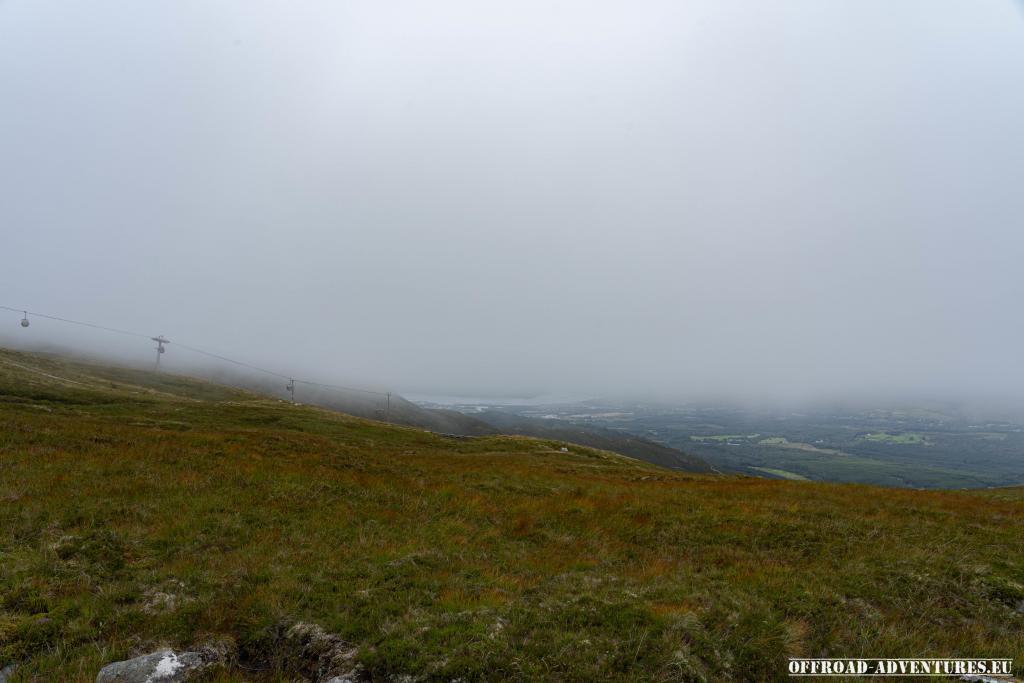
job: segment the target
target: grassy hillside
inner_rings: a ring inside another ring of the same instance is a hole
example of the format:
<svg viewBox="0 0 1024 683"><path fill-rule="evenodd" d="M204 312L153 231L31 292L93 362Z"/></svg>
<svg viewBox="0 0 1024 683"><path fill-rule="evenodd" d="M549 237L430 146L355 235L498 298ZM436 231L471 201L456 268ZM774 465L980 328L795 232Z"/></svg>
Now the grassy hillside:
<svg viewBox="0 0 1024 683"><path fill-rule="evenodd" d="M364 392L357 389L346 391L300 384L297 389L296 400L302 404L322 407L352 415L406 426L417 427L440 433L452 433L464 435L484 435L494 433L490 425L463 414L452 411L434 410L421 407L396 394L391 395L390 406L382 393ZM239 372L222 372L221 376L214 375L211 379L217 382L280 398L287 398L283 382L278 379Z"/></svg>
<svg viewBox="0 0 1024 683"><path fill-rule="evenodd" d="M417 427L441 434L454 434L464 436L491 436L499 434L511 434L578 443L676 470L707 473L715 471L708 463L688 453L627 434L597 427L581 426L494 412L488 413L486 420L451 409L421 406L395 393L389 395L378 391L299 382L294 397L298 403L324 408L354 416L411 427ZM290 399L285 380L246 368L222 364L194 367L199 377L225 387L233 387L271 397ZM46 348L18 348L29 353L36 352L45 357L58 357L96 366L106 362L102 357L82 355L65 347L50 346ZM0 335L0 349L9 340Z"/></svg>
<svg viewBox="0 0 1024 683"><path fill-rule="evenodd" d="M274 656L278 626L298 620L318 623L357 646L365 669L377 680L398 673L433 679L604 680L782 680L786 656L982 656L1024 657L1024 489L944 492L674 473L605 452L518 437L450 438L285 403L201 382L0 351L0 663L21 662L15 681L92 681L102 664L166 644L182 647L224 638L239 646L240 667L217 674L215 681L294 680L288 662Z"/></svg>

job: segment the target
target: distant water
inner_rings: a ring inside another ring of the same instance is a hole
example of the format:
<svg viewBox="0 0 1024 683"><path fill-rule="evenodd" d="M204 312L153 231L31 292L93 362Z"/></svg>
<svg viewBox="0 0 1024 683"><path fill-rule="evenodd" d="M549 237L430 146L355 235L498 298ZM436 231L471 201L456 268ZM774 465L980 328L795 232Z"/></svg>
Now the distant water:
<svg viewBox="0 0 1024 683"><path fill-rule="evenodd" d="M466 396L439 394L413 394L402 394L407 399L416 403L453 406L530 406L581 403L590 397L551 394L547 394L530 397L476 396Z"/></svg>

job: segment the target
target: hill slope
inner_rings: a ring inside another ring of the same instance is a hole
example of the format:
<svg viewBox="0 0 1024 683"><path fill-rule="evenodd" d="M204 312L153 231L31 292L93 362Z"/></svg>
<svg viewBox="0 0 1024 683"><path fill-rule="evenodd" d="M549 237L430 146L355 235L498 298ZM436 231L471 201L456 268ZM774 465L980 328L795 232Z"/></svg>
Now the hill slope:
<svg viewBox="0 0 1024 683"><path fill-rule="evenodd" d="M507 434L514 434L566 441L614 452L666 468L691 472L711 473L714 469L701 459L676 449L661 445L640 437L597 427L584 427L561 421L527 417L496 410L489 410L476 415L477 419Z"/></svg>
<svg viewBox="0 0 1024 683"><path fill-rule="evenodd" d="M543 420L533 420L509 414L489 413L486 420L450 409L421 406L399 395L361 389L301 383L296 388L295 399L302 404L322 407L355 416L413 427L418 427L441 434L452 434L464 436L487 436L501 434L513 434L565 441L595 447L676 470L709 473L716 470L699 457L631 435L600 428L565 424L559 427ZM224 386L238 388L281 399L290 399L282 379L240 368L222 365L194 367L193 371L203 378ZM103 358L86 356L65 347L54 346L38 347L30 348L13 347L25 352L48 358L59 357L68 362L102 367L106 362ZM0 349L11 343L11 338L0 335Z"/></svg>
<svg viewBox="0 0 1024 683"><path fill-rule="evenodd" d="M215 680L295 680L296 662L280 652L281 624L314 621L353 644L367 675L377 679L403 674L434 679L600 680L783 680L786 656L994 656L1024 661L1024 550L1024 491L938 492L674 473L583 446L561 454L551 442L513 437L454 439L304 407L184 378L81 365L0 350L0 666L15 661L21 681L92 681L102 664L166 644L183 647L222 638L236 647L238 662Z"/></svg>
<svg viewBox="0 0 1024 683"><path fill-rule="evenodd" d="M385 411L383 397L356 391L344 392L302 386L299 394L302 403L328 408L356 416L387 421L396 424L423 428L437 433L476 436L512 434L564 441L606 450L671 469L690 472L707 473L715 471L709 464L697 456L632 435L598 427L585 426L519 416L511 413L492 411L474 415L468 415L454 410L422 407L397 395L391 395L389 410ZM280 381L247 375L225 374L216 381L271 395L282 396Z"/></svg>

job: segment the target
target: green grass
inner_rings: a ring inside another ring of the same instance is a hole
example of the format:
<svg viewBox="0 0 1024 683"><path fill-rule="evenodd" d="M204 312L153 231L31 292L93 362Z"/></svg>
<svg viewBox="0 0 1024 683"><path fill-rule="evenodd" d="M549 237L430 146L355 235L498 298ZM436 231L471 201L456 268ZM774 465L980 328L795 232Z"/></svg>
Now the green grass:
<svg viewBox="0 0 1024 683"><path fill-rule="evenodd" d="M820 448L807 443L799 442L792 442L783 437L770 437L761 440L757 443L763 445L802 451L817 454L845 456L850 455L838 449Z"/></svg>
<svg viewBox="0 0 1024 683"><path fill-rule="evenodd" d="M885 432L866 434L863 438L867 440L881 442L897 444L927 444L927 440L922 434L916 433L905 433L893 434Z"/></svg>
<svg viewBox="0 0 1024 683"><path fill-rule="evenodd" d="M721 435L696 435L690 436L690 439L696 441L718 441L723 442L755 438L759 436L759 434L725 434Z"/></svg>
<svg viewBox="0 0 1024 683"><path fill-rule="evenodd" d="M223 672L217 680L292 680L295 672L265 667L275 625L296 620L314 621L360 647L360 659L374 678L406 673L432 680L783 680L786 656L1009 657L1024 663L1024 616L1013 608L1024 596L1024 488L965 492L898 490L866 486L673 473L601 451L524 438L451 439L272 400L190 379L75 364L59 359L0 351L0 663L20 661L19 681L93 681L101 664L165 644L186 648L218 637L236 642L249 669Z"/></svg>
<svg viewBox="0 0 1024 683"><path fill-rule="evenodd" d="M756 470L780 477L784 479L798 481L805 481L809 479L799 474L778 469L761 467L753 467L752 469Z"/></svg>
<svg viewBox="0 0 1024 683"><path fill-rule="evenodd" d="M864 472L871 471L873 480L882 485L895 487L962 488L984 487L990 482L985 478L967 471L909 463L893 462L859 456L847 455L838 456L825 453L817 453L800 449L786 449L771 461L773 468L793 472L817 481L858 482L863 478Z"/></svg>

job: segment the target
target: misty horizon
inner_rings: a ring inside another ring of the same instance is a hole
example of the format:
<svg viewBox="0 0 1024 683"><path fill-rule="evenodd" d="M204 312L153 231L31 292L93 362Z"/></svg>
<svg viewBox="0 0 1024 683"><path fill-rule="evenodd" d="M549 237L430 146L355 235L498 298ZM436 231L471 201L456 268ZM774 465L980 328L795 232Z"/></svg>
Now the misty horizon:
<svg viewBox="0 0 1024 683"><path fill-rule="evenodd" d="M16 2L0 3L0 141L0 221L5 258L0 275L0 304L170 338L168 369L207 367L173 344L176 340L289 375L415 394L474 396L569 396L750 401L935 400L1020 403L1024 398L1024 364L1020 359L1024 195L1017 186L1024 170L1024 22L1016 2L787 3L785 9L711 1L628 6L611 3L374 5L324 3L244 5ZM22 347L61 346L135 363L150 362L153 343L38 319L19 330L17 313L0 312L0 343Z"/></svg>

